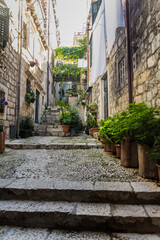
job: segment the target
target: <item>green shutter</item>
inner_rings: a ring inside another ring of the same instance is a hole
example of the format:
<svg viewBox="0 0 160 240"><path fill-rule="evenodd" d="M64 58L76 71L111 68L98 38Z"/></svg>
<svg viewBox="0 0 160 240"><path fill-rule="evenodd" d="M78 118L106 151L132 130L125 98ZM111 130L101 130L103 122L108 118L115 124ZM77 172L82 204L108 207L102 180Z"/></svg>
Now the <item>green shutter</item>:
<svg viewBox="0 0 160 240"><path fill-rule="evenodd" d="M90 67L92 67L92 35L91 35L89 44L90 46Z"/></svg>
<svg viewBox="0 0 160 240"><path fill-rule="evenodd" d="M1 4L0 5L0 41L3 42L4 47L5 46L7 41L8 41L9 35L9 9L5 6Z"/></svg>
<svg viewBox="0 0 160 240"><path fill-rule="evenodd" d="M92 4L92 25L93 25L97 15L98 9L98 1L94 2Z"/></svg>

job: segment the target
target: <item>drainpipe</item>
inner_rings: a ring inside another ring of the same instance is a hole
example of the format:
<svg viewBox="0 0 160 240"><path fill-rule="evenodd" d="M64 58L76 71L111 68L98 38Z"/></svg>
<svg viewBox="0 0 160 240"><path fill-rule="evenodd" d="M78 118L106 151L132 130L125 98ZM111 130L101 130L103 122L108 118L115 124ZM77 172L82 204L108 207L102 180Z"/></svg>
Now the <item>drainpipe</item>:
<svg viewBox="0 0 160 240"><path fill-rule="evenodd" d="M19 138L20 122L20 98L21 82L21 76L22 60L22 37L23 21L23 0L20 0L20 4L19 5L21 9L20 10L20 32L18 33L20 36L20 42L19 46L20 48L19 52L20 50L19 55L19 63L18 78L18 96L17 111L17 138Z"/></svg>
<svg viewBox="0 0 160 240"><path fill-rule="evenodd" d="M87 90L89 86L89 23L87 23Z"/></svg>
<svg viewBox="0 0 160 240"><path fill-rule="evenodd" d="M50 67L49 63L50 64L49 62L50 58L49 60L50 56L50 0L48 0L48 54L47 69L47 106L49 106L49 77L50 71Z"/></svg>
<svg viewBox="0 0 160 240"><path fill-rule="evenodd" d="M129 104L133 102L133 95L132 78L132 60L131 45L130 28L130 15L129 0L126 0L125 3L125 8L126 12L125 16L126 28L126 37L127 53L127 61L128 77L128 88L129 100Z"/></svg>

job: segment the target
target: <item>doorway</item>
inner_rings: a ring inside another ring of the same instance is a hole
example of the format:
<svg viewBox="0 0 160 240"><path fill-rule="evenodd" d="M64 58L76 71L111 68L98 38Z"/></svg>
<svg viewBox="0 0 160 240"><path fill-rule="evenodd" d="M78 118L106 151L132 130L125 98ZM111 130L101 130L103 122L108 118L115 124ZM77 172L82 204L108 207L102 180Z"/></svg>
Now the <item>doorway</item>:
<svg viewBox="0 0 160 240"><path fill-rule="evenodd" d="M40 93L37 89L36 91L36 96L35 109L35 123L37 123L38 125L39 121L39 97Z"/></svg>

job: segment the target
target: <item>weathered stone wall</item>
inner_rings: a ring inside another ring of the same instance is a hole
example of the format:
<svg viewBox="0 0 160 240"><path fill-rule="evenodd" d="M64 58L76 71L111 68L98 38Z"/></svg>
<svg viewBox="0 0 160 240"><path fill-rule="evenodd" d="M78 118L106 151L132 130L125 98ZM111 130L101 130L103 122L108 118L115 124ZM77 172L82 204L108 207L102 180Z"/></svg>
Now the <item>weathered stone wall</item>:
<svg viewBox="0 0 160 240"><path fill-rule="evenodd" d="M160 106L160 0L143 0L139 1L135 0L131 2L131 6L130 10L131 14L131 32L133 61L133 100L138 103L143 101L149 106L157 107Z"/></svg>
<svg viewBox="0 0 160 240"><path fill-rule="evenodd" d="M119 80L118 65L121 59L125 58L125 63L127 62L126 46L125 29L123 28L118 28L116 34L116 39L114 45L110 54L109 59L107 66L108 77L109 101L109 115L112 116L124 110L128 105L128 94L127 73L127 69L126 63L125 65L125 77L124 81L120 84L119 85Z"/></svg>
<svg viewBox="0 0 160 240"><path fill-rule="evenodd" d="M0 90L4 92L5 94L5 98L9 105L5 107L5 110L3 114L0 113L0 121L2 121L3 122L5 127L6 135L9 136L9 128L10 124L16 124L16 110L17 96L17 92L18 72L18 55L13 48L10 41L6 45L2 59L3 65L5 66L5 70L4 68L0 69Z"/></svg>
<svg viewBox="0 0 160 240"><path fill-rule="evenodd" d="M157 107L160 106L160 35L159 31L160 17L160 1L150 0L140 0L142 1L134 0L130 0L130 21L131 37L133 72L133 99L136 103L145 102L149 106ZM108 74L109 78L109 115L112 116L124 110L128 105L128 87L127 64L127 55L126 46L125 29L119 28L117 30L115 43L109 56L109 61L107 67ZM124 55L125 59L125 80L121 86L118 86L118 64L119 60L121 60Z"/></svg>

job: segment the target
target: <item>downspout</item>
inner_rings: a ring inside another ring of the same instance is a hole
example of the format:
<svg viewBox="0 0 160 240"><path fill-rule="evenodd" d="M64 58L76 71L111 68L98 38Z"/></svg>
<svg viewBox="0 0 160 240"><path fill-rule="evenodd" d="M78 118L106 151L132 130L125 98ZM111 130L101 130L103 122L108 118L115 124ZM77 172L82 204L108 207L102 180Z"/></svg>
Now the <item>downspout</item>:
<svg viewBox="0 0 160 240"><path fill-rule="evenodd" d="M87 23L87 90L89 86L89 23Z"/></svg>
<svg viewBox="0 0 160 240"><path fill-rule="evenodd" d="M125 8L126 12L125 14L126 30L126 37L127 53L127 61L128 77L128 92L129 100L129 104L133 102L133 95L132 78L132 61L131 44L130 27L130 15L129 0L126 0L125 3Z"/></svg>
<svg viewBox="0 0 160 240"><path fill-rule="evenodd" d="M49 62L50 58L49 60L50 56L50 0L48 0L48 54L47 69L47 106L49 106L49 79L50 71L50 67L49 63L50 64Z"/></svg>
<svg viewBox="0 0 160 240"><path fill-rule="evenodd" d="M20 22L21 20L20 27L20 32L18 33L20 36L20 43L19 47L20 47L19 59L19 63L18 78L18 97L17 112L17 138L19 138L20 124L20 98L21 82L21 76L22 60L22 37L23 21L23 0L20 0L21 4L19 4L20 8L21 8L20 13L21 17L20 15Z"/></svg>

